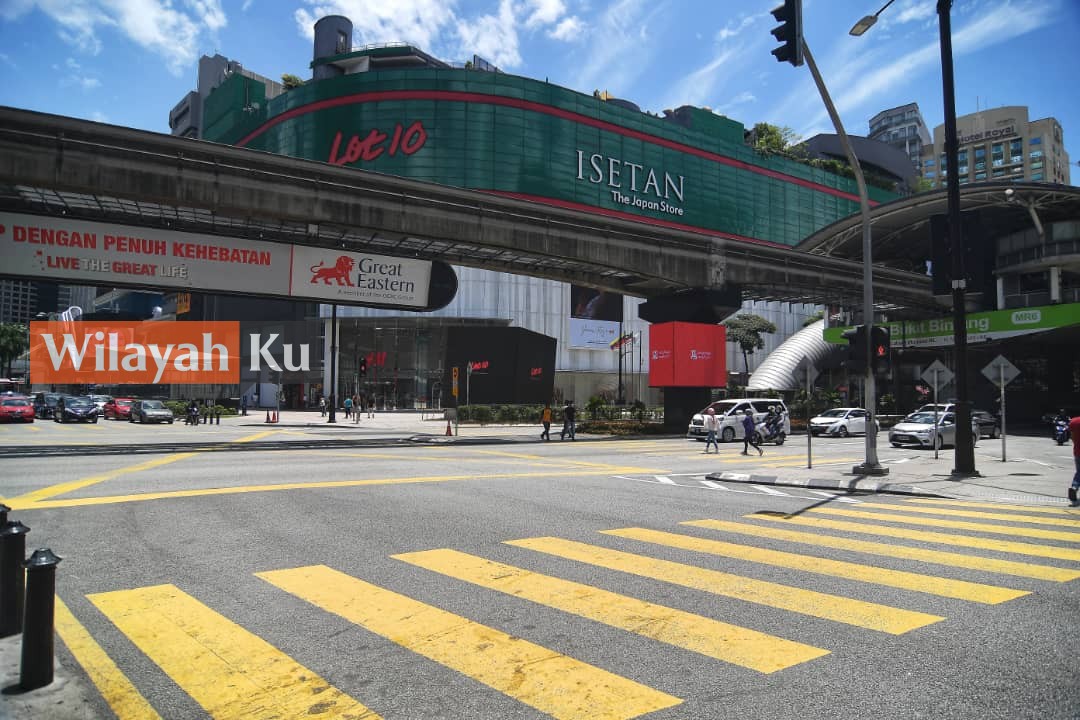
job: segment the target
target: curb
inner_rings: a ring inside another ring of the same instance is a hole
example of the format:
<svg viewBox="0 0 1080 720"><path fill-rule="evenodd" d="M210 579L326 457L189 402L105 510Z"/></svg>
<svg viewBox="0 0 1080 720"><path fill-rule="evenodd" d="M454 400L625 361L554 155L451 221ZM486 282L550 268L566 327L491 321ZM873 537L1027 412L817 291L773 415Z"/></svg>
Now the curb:
<svg viewBox="0 0 1080 720"><path fill-rule="evenodd" d="M855 478L847 479L824 479L818 478L796 479L784 479L773 476L763 476L724 472L708 474L705 478L714 481L736 482L815 489L886 494L907 495L936 498L950 498L954 496L930 492L911 485Z"/></svg>

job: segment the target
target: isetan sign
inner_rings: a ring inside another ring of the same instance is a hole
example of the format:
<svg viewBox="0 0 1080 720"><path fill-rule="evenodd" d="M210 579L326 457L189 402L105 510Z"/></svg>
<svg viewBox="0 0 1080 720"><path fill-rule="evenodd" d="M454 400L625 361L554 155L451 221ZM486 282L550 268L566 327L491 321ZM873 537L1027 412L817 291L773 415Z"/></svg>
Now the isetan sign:
<svg viewBox="0 0 1080 720"><path fill-rule="evenodd" d="M106 286L144 286L159 290L167 289L217 291L250 295L333 301L339 304L404 307L420 310L428 309L432 262L232 237L212 236L43 216L0 213L0 274Z"/></svg>

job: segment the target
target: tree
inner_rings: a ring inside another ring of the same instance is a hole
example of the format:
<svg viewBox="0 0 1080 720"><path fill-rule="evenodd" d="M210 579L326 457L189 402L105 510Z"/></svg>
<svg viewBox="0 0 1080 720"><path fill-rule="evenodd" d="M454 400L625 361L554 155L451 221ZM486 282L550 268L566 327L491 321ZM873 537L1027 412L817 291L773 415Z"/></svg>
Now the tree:
<svg viewBox="0 0 1080 720"><path fill-rule="evenodd" d="M285 73L281 75L282 84L287 92L288 91L300 86L303 85L303 79L293 74Z"/></svg>
<svg viewBox="0 0 1080 720"><path fill-rule="evenodd" d="M754 125L752 132L754 150L764 154L788 154L792 145L796 143L799 139L795 131L788 127L779 127L762 121Z"/></svg>
<svg viewBox="0 0 1080 720"><path fill-rule="evenodd" d="M748 353L764 348L763 334L771 334L777 332L777 327L771 322L757 315L749 314L740 314L730 318L723 323L727 329L727 339L738 344L742 352L744 360L744 371L748 376Z"/></svg>
<svg viewBox="0 0 1080 720"><path fill-rule="evenodd" d="M0 328L0 367L5 368L5 376L10 378L12 361L27 349L27 327L17 323L1 323Z"/></svg>

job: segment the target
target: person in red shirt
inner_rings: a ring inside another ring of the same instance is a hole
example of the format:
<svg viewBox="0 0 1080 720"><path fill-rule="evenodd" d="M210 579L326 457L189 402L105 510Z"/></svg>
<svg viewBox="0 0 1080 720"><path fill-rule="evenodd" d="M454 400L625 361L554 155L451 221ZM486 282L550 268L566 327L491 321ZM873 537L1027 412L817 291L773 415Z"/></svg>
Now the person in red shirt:
<svg viewBox="0 0 1080 720"><path fill-rule="evenodd" d="M1075 461L1076 471L1071 486L1068 491L1068 496L1071 503L1074 507L1080 505L1078 498L1077 493L1080 488L1080 415L1072 418L1069 424L1069 428L1073 443L1074 463Z"/></svg>

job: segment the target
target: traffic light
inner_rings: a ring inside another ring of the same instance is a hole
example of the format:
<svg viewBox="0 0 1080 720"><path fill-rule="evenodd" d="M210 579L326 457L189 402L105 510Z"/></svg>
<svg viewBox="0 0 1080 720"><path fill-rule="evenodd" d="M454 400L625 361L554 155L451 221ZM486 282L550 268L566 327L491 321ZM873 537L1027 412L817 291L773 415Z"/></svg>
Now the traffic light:
<svg viewBox="0 0 1080 720"><path fill-rule="evenodd" d="M851 371L858 372L862 372L866 370L867 353L867 344L868 340L865 325L859 325L843 332L842 337L848 340L847 368Z"/></svg>
<svg viewBox="0 0 1080 720"><path fill-rule="evenodd" d="M784 0L783 4L773 9L771 13L777 21L782 24L770 31L781 44L779 48L772 50L772 54L781 62L788 62L797 67L803 65L802 36L803 35L801 0Z"/></svg>
<svg viewBox="0 0 1080 720"><path fill-rule="evenodd" d="M366 356L361 356L358 361L358 370L360 376L366 376L367 368L367 360Z"/></svg>
<svg viewBox="0 0 1080 720"><path fill-rule="evenodd" d="M873 326L871 334L872 368L875 374L884 374L888 372L890 368L890 332L888 328L883 326Z"/></svg>

